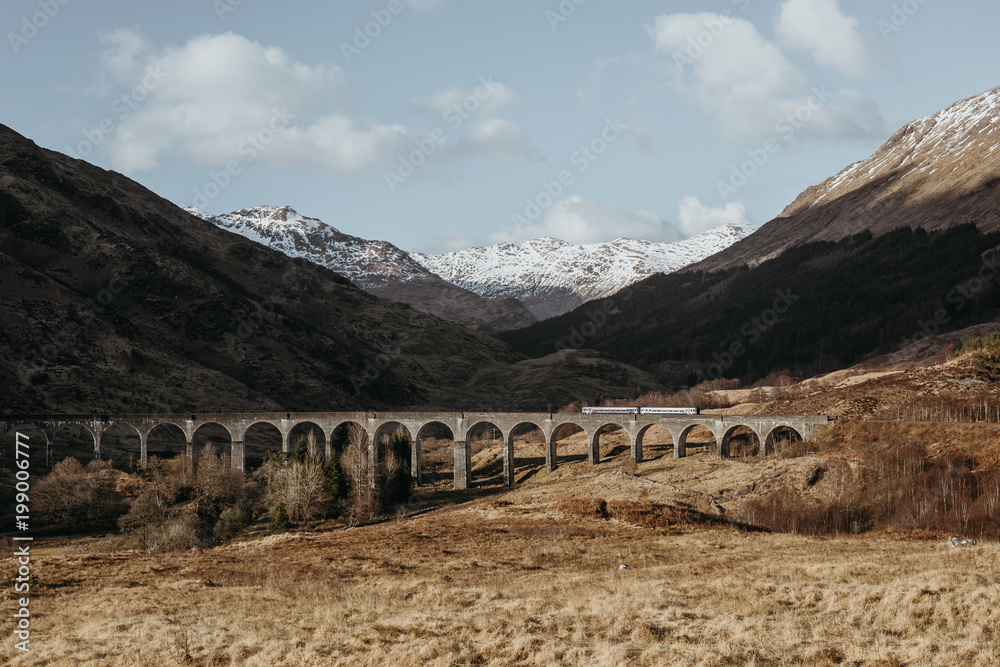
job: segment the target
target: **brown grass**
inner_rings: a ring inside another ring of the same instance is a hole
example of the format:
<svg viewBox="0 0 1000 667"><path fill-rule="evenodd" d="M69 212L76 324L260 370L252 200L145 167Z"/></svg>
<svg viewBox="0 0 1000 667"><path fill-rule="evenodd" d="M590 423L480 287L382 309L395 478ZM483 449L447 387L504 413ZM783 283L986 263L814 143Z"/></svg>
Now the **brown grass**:
<svg viewBox="0 0 1000 667"><path fill-rule="evenodd" d="M712 509L724 504L728 518L747 502L795 484L807 497L828 495L835 480L826 477L807 485L806 474L827 459L818 456L760 461L720 461L702 455L676 460L669 455L637 466L638 474L659 484L610 473L628 460L623 455L594 466L563 462L554 473L536 472L514 490L497 495L495 488L464 494L423 490L428 511L410 518L357 528L266 537L211 550L159 555L95 553L95 540L42 542L35 547L33 566L43 585L32 594L32 653L23 656L10 641L15 601L8 596L0 600L0 664L111 667L182 664L189 653L192 665L553 665L883 665L1000 664L1000 545L988 541L967 549L944 546L946 533L887 531L860 537L814 537L749 532L728 527ZM755 490L742 496L735 491L752 483Z"/></svg>

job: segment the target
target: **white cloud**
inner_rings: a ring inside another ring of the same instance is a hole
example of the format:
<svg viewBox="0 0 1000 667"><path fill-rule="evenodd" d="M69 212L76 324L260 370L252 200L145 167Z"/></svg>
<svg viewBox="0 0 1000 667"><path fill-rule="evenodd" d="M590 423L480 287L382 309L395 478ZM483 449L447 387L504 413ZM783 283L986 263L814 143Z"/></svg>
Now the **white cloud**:
<svg viewBox="0 0 1000 667"><path fill-rule="evenodd" d="M500 119L488 119L472 125L467 133L456 142L456 152L460 157L473 158L501 158L527 156L533 152L528 132L514 121Z"/></svg>
<svg viewBox="0 0 1000 667"><path fill-rule="evenodd" d="M779 9L776 30L781 42L790 48L809 52L818 64L850 76L861 77L871 72L874 65L874 58L866 44L866 40L861 31L858 19L843 12L837 0L787 0Z"/></svg>
<svg viewBox="0 0 1000 667"><path fill-rule="evenodd" d="M491 238L492 243L534 239L542 237L554 237L569 243L582 244L602 242L622 238L632 238L653 241L676 241L682 238L676 226L659 218L656 214L648 211L641 211L631 214L624 213L613 203L592 201L579 196L572 196L555 203L542 220L535 224L526 225L494 234Z"/></svg>
<svg viewBox="0 0 1000 667"><path fill-rule="evenodd" d="M116 76L127 76L133 73L135 64L140 56L151 50L152 45L141 33L140 28L124 28L107 32L99 36L100 43L105 46L100 56L102 70L106 73Z"/></svg>
<svg viewBox="0 0 1000 667"><path fill-rule="evenodd" d="M155 168L164 156L173 154L195 164L218 167L247 156L242 150L251 136L266 140L266 150L254 150L254 157L263 163L303 166L345 174L381 169L391 164L401 150L412 145L407 130L399 125L354 118L342 112L310 117L314 109L346 108L348 101L346 85L341 69L331 64L308 65L297 61L279 47L268 47L232 33L194 37L181 47L172 46L146 56L141 36L111 33L104 40L120 47L114 56L101 59L105 74L132 72L133 82L153 81L153 85L142 85L142 99L134 99L104 144L113 168L128 172ZM277 124L274 119L287 110L291 118ZM148 72L159 72L161 80L149 79Z"/></svg>
<svg viewBox="0 0 1000 667"><path fill-rule="evenodd" d="M503 83L484 78L481 84L473 88L464 89L457 87L436 93L428 98L419 98L412 101L411 106L415 111L444 120L453 117L463 118L467 116L491 116L497 114L499 110L515 101L517 97L513 90Z"/></svg>
<svg viewBox="0 0 1000 667"><path fill-rule="evenodd" d="M686 97L717 118L725 135L732 138L760 138L773 136L788 125L788 117L807 116L806 122L794 122L796 137L830 140L867 138L885 128L880 116L874 123L870 113L875 105L862 102L856 93L831 92L819 100L803 75L792 65L778 46L762 36L756 27L747 20L710 13L660 15L648 30L657 52L669 56L673 63L674 86ZM854 114L863 108L863 118Z"/></svg>
<svg viewBox="0 0 1000 667"><path fill-rule="evenodd" d="M680 229L686 237L694 236L714 228L727 225L736 225L742 227L755 227L748 217L745 205L739 202L729 202L723 207L713 207L703 204L697 197L687 196L679 204L678 212Z"/></svg>

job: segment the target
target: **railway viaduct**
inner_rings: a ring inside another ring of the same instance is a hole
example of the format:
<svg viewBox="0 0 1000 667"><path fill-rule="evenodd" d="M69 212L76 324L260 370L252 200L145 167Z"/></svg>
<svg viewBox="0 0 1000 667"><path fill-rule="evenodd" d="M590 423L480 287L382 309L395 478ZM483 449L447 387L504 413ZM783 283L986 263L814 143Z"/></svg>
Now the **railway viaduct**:
<svg viewBox="0 0 1000 667"><path fill-rule="evenodd" d="M353 423L369 442L400 427L406 428L412 440L411 466L416 484L420 484L421 441L431 427L447 426L454 438L454 486L458 489L469 488L472 480L471 449L473 434L489 427L504 439L503 476L505 487L514 483L514 434L535 426L545 437L545 466L550 472L557 467L556 439L570 434L568 424L583 430L588 440L588 462L595 466L599 460L599 436L620 428L628 437L632 460L643 462L643 441L652 426L659 425L670 433L676 458L685 457L688 436L695 427L705 427L715 438L714 455L728 459L731 439L741 427L748 429L758 438L760 457L773 454L778 432L789 428L804 440L809 440L829 424L827 416L632 415L484 412L324 412L320 413L239 413L62 415L3 417L0 443L7 443L8 433L31 424L45 433L47 459L51 465L53 435L68 427L82 427L93 439L95 458L100 458L102 437L111 427L124 427L139 437L141 461L147 461L147 442L151 432L173 431L184 436L187 455L192 456L195 432L209 424L226 429L231 439L231 461L234 468L246 469L244 438L250 428L265 424L280 432L283 451L290 451L292 430L299 426L311 427L325 435L325 454L329 459L334 430ZM376 455L376 447L368 447L373 460Z"/></svg>

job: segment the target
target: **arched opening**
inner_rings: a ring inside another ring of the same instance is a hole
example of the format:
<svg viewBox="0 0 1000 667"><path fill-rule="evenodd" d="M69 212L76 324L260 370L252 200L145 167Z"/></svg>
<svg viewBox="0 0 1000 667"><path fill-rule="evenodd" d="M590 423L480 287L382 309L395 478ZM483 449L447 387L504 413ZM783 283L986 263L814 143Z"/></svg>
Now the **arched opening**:
<svg viewBox="0 0 1000 667"><path fill-rule="evenodd" d="M256 422L248 427L243 435L245 464L245 469L249 471L259 468L267 456L272 452L280 453L282 449L282 434L278 427L268 422Z"/></svg>
<svg viewBox="0 0 1000 667"><path fill-rule="evenodd" d="M376 449L376 462L378 467L376 479L383 490L383 499L390 506L407 501L410 493L412 476L411 472L413 448L412 437L408 428L397 422L387 422L377 428L374 435L374 441Z"/></svg>
<svg viewBox="0 0 1000 667"><path fill-rule="evenodd" d="M232 437L227 427L211 422L200 425L194 432L192 442L196 466L200 458L211 456L220 458L225 462L232 463Z"/></svg>
<svg viewBox="0 0 1000 667"><path fill-rule="evenodd" d="M592 436L590 462L595 465L602 460L630 454L631 446L631 439L628 433L622 425L615 423L603 424Z"/></svg>
<svg viewBox="0 0 1000 667"><path fill-rule="evenodd" d="M66 424L57 428L51 437L51 448L55 458L53 463L68 457L76 458L85 465L94 459L97 440L93 432L82 424Z"/></svg>
<svg viewBox="0 0 1000 667"><path fill-rule="evenodd" d="M141 440L139 432L135 427L128 424L114 424L100 432L99 447L100 459L108 461L117 469L126 470L133 470L141 464Z"/></svg>
<svg viewBox="0 0 1000 667"><path fill-rule="evenodd" d="M441 422L430 422L422 426L418 432L414 446L416 453L416 485L451 485L454 478L454 458L455 436L451 428Z"/></svg>
<svg viewBox="0 0 1000 667"><path fill-rule="evenodd" d="M471 474L471 481L473 485L480 486L499 484L503 483L504 434L501 428L491 422L480 422L469 429L466 436L466 442Z"/></svg>
<svg viewBox="0 0 1000 667"><path fill-rule="evenodd" d="M147 458L155 457L164 460L187 455L187 441L185 432L179 425L171 423L161 423L153 427L147 435Z"/></svg>
<svg viewBox="0 0 1000 667"><path fill-rule="evenodd" d="M0 467L7 473L5 481L12 480L8 488L13 489L13 474L18 468L16 463L17 457L16 441L19 432L22 445L20 450L23 454L26 450L29 464L29 472L32 477L36 477L49 471L51 466L66 457L52 448L51 443L45 431L39 426L32 424L20 424L13 427L4 435ZM93 458L93 449L88 457L84 462Z"/></svg>
<svg viewBox="0 0 1000 667"><path fill-rule="evenodd" d="M543 431L535 423L520 423L513 427L508 435L507 466L505 473L505 484L508 480L511 484L528 479L544 466L545 462L546 439Z"/></svg>
<svg viewBox="0 0 1000 667"><path fill-rule="evenodd" d="M736 458L744 460L756 457L760 454L760 438L749 426L741 425L730 428L723 437L720 452L720 458Z"/></svg>
<svg viewBox="0 0 1000 667"><path fill-rule="evenodd" d="M765 456L779 454L785 449L805 440L797 430L787 425L775 427L765 439Z"/></svg>
<svg viewBox="0 0 1000 667"><path fill-rule="evenodd" d="M361 424L354 422L343 422L334 428L331 434L331 456L335 461L339 460L340 465L351 491L368 486L371 480L369 451L370 447L369 438L366 430Z"/></svg>
<svg viewBox="0 0 1000 667"><path fill-rule="evenodd" d="M324 455L326 448L326 436L322 428L311 422L299 422L290 430L287 443L288 447L287 451L293 455L301 449L315 455Z"/></svg>
<svg viewBox="0 0 1000 667"><path fill-rule="evenodd" d="M676 449L681 457L706 453L713 453L717 451L718 444L714 434L708 427L698 424L694 424L684 429L678 439L678 445Z"/></svg>
<svg viewBox="0 0 1000 667"><path fill-rule="evenodd" d="M551 471L557 468L559 460L566 462L579 462L586 461L588 457L589 441L587 432L580 426L574 423L568 422L557 426L553 431L549 441L549 447L547 455L547 469Z"/></svg>
<svg viewBox="0 0 1000 667"><path fill-rule="evenodd" d="M672 434L665 426L658 424L652 424L641 430L637 437L637 448L641 453L641 461L648 461L663 458L674 458L674 440Z"/></svg>

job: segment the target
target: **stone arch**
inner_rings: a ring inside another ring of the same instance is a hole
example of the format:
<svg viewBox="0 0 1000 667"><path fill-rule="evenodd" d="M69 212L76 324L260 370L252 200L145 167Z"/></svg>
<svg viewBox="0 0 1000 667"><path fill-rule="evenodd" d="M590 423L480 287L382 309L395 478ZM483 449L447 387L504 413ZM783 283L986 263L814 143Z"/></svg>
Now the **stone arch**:
<svg viewBox="0 0 1000 667"><path fill-rule="evenodd" d="M184 429L178 424L171 422L161 422L152 426L146 434L146 447L147 457L154 456L163 459L173 458L180 454L189 457L193 454L189 450L190 441Z"/></svg>
<svg viewBox="0 0 1000 667"><path fill-rule="evenodd" d="M456 440L453 427L441 421L434 420L421 424L418 429L413 444L413 461L411 465L411 472L414 476L415 485L422 486L426 478L430 481L437 482L447 478L454 482L454 452ZM432 444L428 449L424 444L425 440ZM425 468L431 469L425 472Z"/></svg>
<svg viewBox="0 0 1000 667"><path fill-rule="evenodd" d="M229 428L219 422L206 422L199 425L192 434L192 447L196 463L199 457L212 453L228 459L233 467L242 467L242 460L236 461L237 457L242 459L241 452L235 452L233 447L235 441Z"/></svg>
<svg viewBox="0 0 1000 667"><path fill-rule="evenodd" d="M590 446L588 452L588 462L592 465L597 465L601 459L600 447L601 441L601 436L613 433L621 433L625 435L626 443L624 447L619 446L613 449L609 453L609 457L613 457L632 450L632 439L626 428L622 424L615 422L609 422L602 425L596 429L590 439Z"/></svg>
<svg viewBox="0 0 1000 667"><path fill-rule="evenodd" d="M3 437L2 450L2 461L0 467L15 471L16 444L18 432L22 434L22 443L27 442L28 459L32 476L36 475L39 470L50 469L57 461L53 460L52 440L48 432L42 425L31 422L24 422L10 425Z"/></svg>
<svg viewBox="0 0 1000 667"><path fill-rule="evenodd" d="M786 424L780 424L771 429L765 438L763 447L765 456L779 453L783 447L796 442L803 442L804 438L798 430L791 426Z"/></svg>
<svg viewBox="0 0 1000 667"><path fill-rule="evenodd" d="M413 473L413 466L415 461L414 450L414 439L410 428L398 421L387 421L379 425L375 430L373 437L375 449L375 455L377 460L386 455L389 448L393 443L393 438L396 433L400 433L405 439L406 444L405 448L401 446L396 454L401 457L405 457L405 463L412 479Z"/></svg>
<svg viewBox="0 0 1000 667"><path fill-rule="evenodd" d="M707 425L700 423L695 423L685 426L677 440L675 447L675 455L679 458L686 457L688 446L705 446L700 443L697 444L689 442L692 433L699 429L707 432L711 439L707 446L708 452L717 452L718 448L718 438L714 431ZM705 440L705 433L698 434L699 440Z"/></svg>
<svg viewBox="0 0 1000 667"><path fill-rule="evenodd" d="M464 460L468 462L468 469L465 474L470 488L477 475L485 484L494 479L502 483L503 467L503 453L505 449L506 434L501 426L494 422L484 420L472 424L467 430L465 436L465 453ZM456 479L461 476L462 457L456 449ZM500 451L481 456L476 461L476 455L487 449L496 449Z"/></svg>
<svg viewBox="0 0 1000 667"><path fill-rule="evenodd" d="M304 420L295 422L287 433L284 451L294 453L298 445L298 440L300 437L308 439L311 433L315 438L316 442L316 449L317 453L321 453L325 452L327 439L326 434L322 428L315 421Z"/></svg>
<svg viewBox="0 0 1000 667"><path fill-rule="evenodd" d="M98 445L95 451L95 458L107 460L116 468L122 468L130 466L142 458L145 436L132 424L121 422L113 422L102 430L98 439Z"/></svg>
<svg viewBox="0 0 1000 667"><path fill-rule="evenodd" d="M74 457L85 463L95 458L95 454L98 450L98 438L95 432L89 425L82 422L60 424L53 428L49 436L51 443L52 450L62 458L70 456Z"/></svg>
<svg viewBox="0 0 1000 667"><path fill-rule="evenodd" d="M720 447L720 458L743 458L754 457L762 455L761 446L761 439L756 430L746 424L739 424L731 427L723 435Z"/></svg>
<svg viewBox="0 0 1000 667"><path fill-rule="evenodd" d="M271 452L279 452L283 451L284 438L280 428L270 421L260 420L250 424L244 429L240 438L243 442L246 469L252 470L261 466L266 458Z"/></svg>
<svg viewBox="0 0 1000 667"><path fill-rule="evenodd" d="M673 456L677 456L676 448L678 440L670 429L663 424L655 423L644 426L638 433L633 446L633 457L636 462L640 463L646 460L648 454L665 450L657 456L648 458L658 458L665 455L666 450L670 452Z"/></svg>
<svg viewBox="0 0 1000 667"><path fill-rule="evenodd" d="M372 479L370 467L371 460L370 453L370 436L363 424L352 420L344 420L334 425L330 432L329 439L329 452L332 457L335 451L340 458L340 465L350 485L357 485L362 478L371 483Z"/></svg>
<svg viewBox="0 0 1000 667"><path fill-rule="evenodd" d="M581 425L572 421L567 421L556 425L552 430L549 439L546 460L546 469L551 472L556 469L558 462L558 441L582 433L584 434L585 443L589 443L590 436L587 430ZM583 460L587 458L587 454L585 452L583 455L574 457L574 460Z"/></svg>
<svg viewBox="0 0 1000 667"><path fill-rule="evenodd" d="M516 450L515 443L517 439L524 438L526 449L530 450L539 445L539 452L542 456L530 464L536 469L540 468L544 461L546 442L544 430L537 424L533 422L521 422L511 427L506 438L504 448L504 486L513 487L516 470ZM536 443L529 442L534 438L526 437L536 433L541 436L540 442Z"/></svg>

